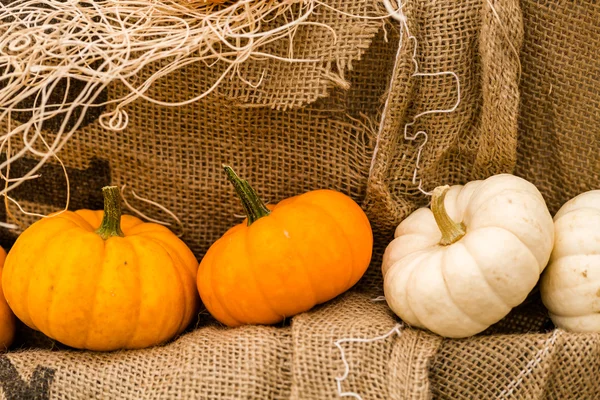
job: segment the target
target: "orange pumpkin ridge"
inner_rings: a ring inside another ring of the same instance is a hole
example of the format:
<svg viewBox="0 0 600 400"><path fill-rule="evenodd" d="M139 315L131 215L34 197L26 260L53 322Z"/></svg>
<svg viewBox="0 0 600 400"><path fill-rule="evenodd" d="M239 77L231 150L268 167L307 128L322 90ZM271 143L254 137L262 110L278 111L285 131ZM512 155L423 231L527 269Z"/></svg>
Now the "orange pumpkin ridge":
<svg viewBox="0 0 600 400"><path fill-rule="evenodd" d="M8 255L2 282L7 301L19 319L29 326L64 344L76 348L100 351L142 348L164 343L183 331L191 321L199 307L199 298L195 284L198 262L189 248L167 228L158 224L146 223L133 216L121 215L120 194L117 187L105 187L103 191L105 199L105 211L79 210L69 211L42 219L33 224L20 235Z"/></svg>
<svg viewBox="0 0 600 400"><path fill-rule="evenodd" d="M4 297L3 291L0 284L0 352L8 349L8 347L12 344L14 337L16 326L15 317ZM3 274L3 266L5 263L6 253L4 249L0 247L0 280Z"/></svg>
<svg viewBox="0 0 600 400"><path fill-rule="evenodd" d="M248 218L236 226L231 228L209 248L198 269L197 282L198 291L208 311L218 320L228 326L237 326L245 324L274 324L332 299L355 285L365 272L371 260L373 240L370 224L362 209L350 197L333 190L316 190L286 199L274 206L266 206L247 182L239 178L229 166L223 166L241 201Z"/></svg>

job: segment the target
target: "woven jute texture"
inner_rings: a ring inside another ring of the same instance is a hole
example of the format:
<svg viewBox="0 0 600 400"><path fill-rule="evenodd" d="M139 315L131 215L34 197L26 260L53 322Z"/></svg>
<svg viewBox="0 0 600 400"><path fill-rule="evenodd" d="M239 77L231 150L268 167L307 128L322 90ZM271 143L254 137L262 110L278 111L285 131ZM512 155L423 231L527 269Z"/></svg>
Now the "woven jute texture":
<svg viewBox="0 0 600 400"><path fill-rule="evenodd" d="M330 15L328 21L346 45L333 44L321 28L312 26L298 36L296 53L322 55L325 69L312 74L305 66L265 62L245 65L244 76L256 83L267 66L264 84L256 89L228 83L211 96L184 107L168 108L141 101L129 105L130 124L124 132L108 133L92 117L59 154L71 173L72 208L101 208L100 188L107 183L127 186L123 196L150 217L170 221L165 212L133 198L130 190L166 206L182 220L183 228L173 226L200 259L210 244L240 219L241 208L220 167L229 162L269 203L316 188L333 188L348 194L364 207L375 231L376 249L370 269L354 290L278 326L226 329L204 313L182 336L163 346L143 350L101 354L70 350L22 327L12 351L0 357L0 399L178 399L339 399L337 376L341 390L372 399L594 399L600 389L596 376L600 368L600 335L577 335L553 329L536 292L502 321L476 337L454 341L405 326L377 296L382 294L381 255L399 221L428 200L412 181L423 136L414 141L404 139L404 126L422 111L451 108L459 95L452 75L414 76L413 41L405 39L399 49L399 24L368 20L360 22ZM402 2L410 32L418 39L417 57L420 73L456 72L460 80L461 102L455 112L430 114L419 118L407 133L427 132L417 177L427 191L439 184L455 184L515 170L540 186L553 208L584 184L593 185L594 165L585 165L597 131L598 67L590 61L598 54L597 37L598 6L571 1L571 8L530 0L460 0L440 1L410 0ZM26 209L46 213L58 209L64 201L65 184L60 167L50 162L39 179L25 184L13 193ZM151 95L171 101L189 98L189 93L200 89L216 72L192 65L159 83ZM377 3L331 1L327 3L345 10L374 12ZM33 160L23 160L11 170L16 174L30 166ZM555 98L539 85L552 77ZM105 94L110 99L124 90L115 84ZM573 177L579 164L586 166L582 177ZM386 338L368 343L351 339L372 339L390 333ZM521 94L519 90L519 51L522 58ZM4 245L10 245L11 235L4 231ZM11 208L26 224L33 221Z"/></svg>
<svg viewBox="0 0 600 400"><path fill-rule="evenodd" d="M319 28L315 25L301 27L294 32L291 44L280 40L267 47L267 53L284 58L292 55L294 59L309 60L319 60L315 62L291 62L274 59L262 59L258 56L250 62L240 64L239 77L253 85L241 85L239 79L227 80L217 87L217 92L228 99L231 103L242 106L266 106L280 110L301 106L329 95L332 88L348 89L351 85L348 74L368 49L374 37L381 28L383 9L381 3L370 0L348 1L330 0L324 2L331 7L320 8L307 19L308 23L325 24ZM205 89L216 80L225 69L225 64L209 69L203 64L195 64L184 74L203 78L192 83L192 87ZM358 19L350 15L362 16L372 19Z"/></svg>
<svg viewBox="0 0 600 400"><path fill-rule="evenodd" d="M369 295L348 293L329 303L294 318L290 325L274 327L247 327L231 330L207 321L167 345L143 350L108 353L94 353L58 348L40 348L16 350L0 356L0 399L105 399L174 399L187 398L210 399L338 399L336 377L343 377L345 370L340 351L334 344L338 339L349 367L347 377L341 383L341 391L357 393L364 399L471 399L475 398L506 399L594 399L597 393L598 383L594 377L600 372L600 334L573 334L558 330L535 329L531 332L509 333L501 328L468 339L450 340L419 330L404 328L382 340L366 343L342 341L349 338L371 339L389 332L399 323L383 302L373 302Z"/></svg>
<svg viewBox="0 0 600 400"><path fill-rule="evenodd" d="M522 51L523 77L521 86L522 104L519 125L519 139L517 172L537 185L546 198L552 213L556 212L567 200L587 190L598 189L600 173L600 65L597 61L600 56L600 3L593 1L573 1L566 3L527 0L522 3L523 13L528 22L525 26L526 41Z"/></svg>
<svg viewBox="0 0 600 400"><path fill-rule="evenodd" d="M371 0L357 2L329 1L328 6L338 10L324 8L311 16L311 21L331 26L336 35L321 26L308 25L295 32L294 57L323 60L320 64L254 60L243 65L241 75L250 82L257 82L264 76L258 89L242 84L238 79L226 80L216 93L200 101L182 107L165 107L141 100L124 109L130 118L127 129L117 133L104 130L96 118L100 113L93 109L73 139L69 141L58 155L68 168L71 187L71 208L101 208L101 187L109 183L126 186L124 193L130 203L150 217L173 223L173 228L200 258L209 246L232 225L240 221L241 205L220 166L226 162L252 184L265 201L274 202L315 188L336 188L360 202L365 195L374 142L373 127L380 110L398 40L398 28L389 24L383 29L381 6ZM62 169L51 160L39 179L23 184L13 194L28 211L43 213L60 209L66 199L66 186ZM176 71L156 83L146 95L157 100L169 102L185 101L201 91L219 71L214 71L201 62ZM166 207L182 220L182 228L159 209L134 199L131 190ZM11 167L11 174L17 177L33 165L34 160L22 159ZM107 89L105 96L108 100L121 97L128 92L122 85L114 84ZM379 19L353 18L339 12L373 17L375 9L379 9ZM22 215L14 205L11 209L27 225L35 219ZM54 120L45 125L48 136L61 120ZM281 49L272 49L274 54L288 52L288 43L283 41ZM286 111L277 108L296 107ZM9 237L3 244L10 245Z"/></svg>
<svg viewBox="0 0 600 400"><path fill-rule="evenodd" d="M512 171L516 160L517 135L516 131L519 94L517 85L518 59L509 46L508 41L519 49L522 38L522 23L518 2L512 1L495 2L495 9L501 19L497 20L485 1L445 2L435 6L419 2L409 2L404 5L411 33L418 36L417 60L423 73L455 72L460 77L461 101L455 112L429 114L419 118L415 124L407 129L407 136L413 136L420 131L427 133L427 141L423 148L418 176L422 179L424 189L431 190L439 184L454 184L487 177L497 173ZM450 109L455 103L458 95L457 85L451 76L430 76L409 78L414 69L411 58L413 46L408 44L402 50L397 62L388 100L389 108L378 138L377 163L369 178L368 204L377 209L377 215L381 216L380 226L386 230L396 226L416 205L422 203L423 196L412 182L418 151L424 140L422 135L414 141L405 140L404 127L416 115L426 111Z"/></svg>

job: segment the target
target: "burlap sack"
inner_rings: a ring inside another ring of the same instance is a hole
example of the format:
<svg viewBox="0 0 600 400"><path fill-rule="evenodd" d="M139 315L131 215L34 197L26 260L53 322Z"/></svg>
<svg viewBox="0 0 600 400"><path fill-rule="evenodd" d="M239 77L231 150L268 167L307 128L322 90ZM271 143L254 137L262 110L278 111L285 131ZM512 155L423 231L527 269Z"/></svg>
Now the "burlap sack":
<svg viewBox="0 0 600 400"><path fill-rule="evenodd" d="M269 47L269 53L282 57L293 55L295 59L320 60L316 62L293 63L272 59L262 60L258 56L250 62L241 64L239 76L258 87L240 84L240 79L227 80L217 87L217 92L228 98L229 102L239 106L254 107L264 106L280 110L294 108L311 103L318 99L329 96L334 88L348 90L352 85L347 75L354 67L356 61L361 60L368 49L375 35L380 31L385 21L380 19L384 10L379 2L361 0L348 2L332 1L325 2L332 8L321 8L309 18L308 22L317 22L333 28L335 35L325 27L314 27L310 29L300 29L294 34L291 44L280 41ZM184 72L188 76L202 76L206 84L214 82L226 67L223 65L207 70L203 65L195 64L190 71ZM349 15L363 16L371 19L357 19Z"/></svg>
<svg viewBox="0 0 600 400"><path fill-rule="evenodd" d="M519 137L518 158L516 171L536 184L545 196L552 212L556 212L567 200L585 191L599 188L600 158L600 83L600 66L597 60L600 55L600 3L593 1L576 1L567 3L538 1L526 1L521 4L526 21L525 28L526 39L522 53L523 77L521 86L522 102L519 124Z"/></svg>
<svg viewBox="0 0 600 400"><path fill-rule="evenodd" d="M369 121L376 118L387 82L397 39L392 26L382 31L382 21L352 18L327 9L312 18L331 27L338 33L336 45L329 37L319 36L324 28L310 26L297 30L295 56L323 59L320 64L272 62L265 68L264 61L250 61L244 68L258 74L267 73L259 89L227 82L211 97L183 107L164 107L145 101L136 102L125 109L129 117L128 129L118 133L105 131L98 122L99 111L93 109L75 136L58 155L68 168L71 186L71 208L101 207L101 186L110 183L126 186L143 197L160 203L182 219L183 229L174 224L174 231L185 232L183 239L199 257L228 227L240 221L235 215L243 210L221 168L222 163L230 163L239 174L248 179L266 201L275 202L295 194L315 188L338 188L359 201L364 197L373 144ZM66 200L66 184L60 166L52 159L42 171L41 179L22 184L13 194L29 211L43 213L59 210ZM214 72L201 62L174 72L169 78L157 82L147 95L158 100L173 102L187 100L201 90ZM369 16L378 4L370 0L363 0L349 5L342 1L331 1L329 5L343 12ZM151 217L173 222L158 209L132 199L132 204ZM25 158L11 165L11 176L20 176L37 161ZM115 84L108 88L105 95L109 100L128 93L122 85ZM50 135L62 120L54 120L44 125ZM22 216L14 206L10 209L27 225L35 219ZM275 106L287 107L306 105L287 112L277 110ZM344 81L344 91L325 75L337 82ZM315 99L325 94L330 96L315 103ZM372 61L368 63L357 63L362 57ZM283 42L281 52L287 51L287 43ZM8 237L2 244L11 245ZM257 107L264 103L272 107Z"/></svg>
<svg viewBox="0 0 600 400"><path fill-rule="evenodd" d="M378 22L366 20L362 26L340 19L346 46L309 40L302 43L322 55L335 72L343 68L343 80L317 80L311 95L293 95L295 88L306 88L299 74L288 70L290 90L279 90L276 82L252 94L248 88L231 91L232 85L197 103L174 109L137 101L127 110L131 120L128 130L115 135L104 131L92 117L59 155L77 178L72 180L73 208L100 206L99 188L110 181L127 187L168 207L185 222L184 239L200 258L211 243L235 222L241 209L220 169L221 162L229 162L254 185L265 199L273 202L303 191L327 186L347 193L364 206L376 234L376 250L371 268L356 289L281 326L225 329L205 314L185 334L165 346L145 350L100 354L70 350L35 335L21 335L13 351L0 357L0 399L180 398L221 399L339 399L336 377L344 377L339 388L367 399L500 399L595 398L600 386L594 377L600 368L599 335L575 335L553 329L536 293L508 317L477 337L451 341L407 326L393 332L400 322L383 302L372 301L381 291L380 256L398 222L427 200L412 182L419 142L404 141L403 126L423 110L450 107L457 97L452 77L413 78L411 42L405 41L398 53L398 29L381 30ZM412 0L403 2L410 32L418 38L418 61L422 72L454 71L461 78L461 104L454 113L428 115L418 120L414 128L429 134L420 161L419 177L428 191L438 184L460 183L513 169L540 185L554 209L565 194L552 185L559 170L555 158L535 153L547 134L570 141L571 124L579 123L581 137L592 137L594 113L579 113L599 98L591 80L585 95L568 97L585 82L583 74L598 68L581 60L598 49L587 36L553 35L553 29L566 21L577 29L591 33L600 17L598 6L578 4L570 9L531 0L517 0L435 2ZM64 186L58 166L48 164L41 179L23 186L15 194L28 209L46 213L62 206ZM546 121L546 114L540 114L538 81L548 78L544 71L556 71L556 82L563 85L562 97L551 98L557 114L552 132L534 121ZM212 72L190 66L156 88L155 94L171 100L187 97L182 88L194 90L198 77ZM561 56L567 38L573 52L584 48L578 61L554 65L553 57ZM571 167L588 154L557 145L552 143ZM522 50L522 109L518 135L519 92L518 87L519 62L513 49ZM127 197L148 216L168 220L163 212ZM572 194L581 180L592 183L592 167L584 178L563 180ZM369 339L390 333L389 337L366 343L343 340L355 338ZM106 96L113 96L122 89L112 85ZM349 2L329 1L340 9ZM347 49L347 57L331 53Z"/></svg>
<svg viewBox="0 0 600 400"><path fill-rule="evenodd" d="M13 351L0 357L0 394L2 399L184 399L339 399L336 377L343 377L345 370L340 352L333 342L349 338L372 338L391 331L398 322L384 303L374 303L369 296L349 293L313 311L296 317L288 327L248 327L232 330L212 325L200 327L165 346L142 350L102 354L62 349L58 350L32 349ZM463 340L446 340L420 330L405 328L383 340L367 343L340 343L349 366L347 378L340 382L342 393L355 393L366 399L591 399L597 395L598 385L596 375L600 370L600 334L572 334L557 330L548 331L486 334Z"/></svg>

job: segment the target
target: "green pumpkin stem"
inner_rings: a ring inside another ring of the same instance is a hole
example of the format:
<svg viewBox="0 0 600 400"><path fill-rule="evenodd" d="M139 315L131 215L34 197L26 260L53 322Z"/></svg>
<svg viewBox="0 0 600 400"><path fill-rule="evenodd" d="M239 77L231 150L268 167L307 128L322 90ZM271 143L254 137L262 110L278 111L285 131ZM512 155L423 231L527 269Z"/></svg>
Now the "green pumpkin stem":
<svg viewBox="0 0 600 400"><path fill-rule="evenodd" d="M270 211L251 186L244 180L239 177L229 165L222 165L227 175L229 180L233 185L236 192L241 201L248 220L248 227L257 220L270 214Z"/></svg>
<svg viewBox="0 0 600 400"><path fill-rule="evenodd" d="M105 240L111 237L116 236L123 237L124 235L120 226L120 222L122 213L120 201L120 192L117 186L107 186L102 188L104 200L104 215L100 227L95 231L101 238Z"/></svg>
<svg viewBox="0 0 600 400"><path fill-rule="evenodd" d="M442 235L442 237L439 244L444 246L452 244L461 239L466 233L466 228L464 224L453 221L447 213L444 204L446 194L449 189L448 185L435 188L433 192L433 196L431 204L431 208L433 215Z"/></svg>

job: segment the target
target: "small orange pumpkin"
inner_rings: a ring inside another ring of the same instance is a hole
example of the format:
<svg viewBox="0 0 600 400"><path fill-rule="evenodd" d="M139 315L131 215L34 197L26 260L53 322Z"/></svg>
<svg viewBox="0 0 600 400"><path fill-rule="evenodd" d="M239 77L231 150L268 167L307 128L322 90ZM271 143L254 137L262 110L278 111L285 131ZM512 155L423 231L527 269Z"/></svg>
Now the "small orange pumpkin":
<svg viewBox="0 0 600 400"><path fill-rule="evenodd" d="M15 318L5 299L1 285L0 286L0 351L6 350L12 343L15 332ZM6 253L4 249L0 247L0 280L2 276L3 268L6 256Z"/></svg>
<svg viewBox="0 0 600 400"><path fill-rule="evenodd" d="M104 211L81 210L57 214L34 223L20 235L7 257L2 282L7 301L18 318L29 326L62 343L75 348L102 351L142 348L163 343L183 331L197 312L199 300L195 284L198 263L190 249L168 229L158 224L144 222L133 216L121 215L119 188L112 186L103 188L104 198Z"/></svg>
<svg viewBox="0 0 600 400"><path fill-rule="evenodd" d="M283 200L273 207L267 208L247 182L239 178L229 166L223 166L241 201L248 218L238 225L231 228L211 246L200 264L197 277L198 290L206 308L219 321L231 327L247 324L272 324L310 309L316 305L328 301L351 288L364 274L370 262L372 253L373 239L370 223L364 212L350 197L334 190L316 190Z"/></svg>

